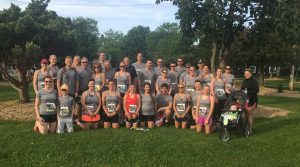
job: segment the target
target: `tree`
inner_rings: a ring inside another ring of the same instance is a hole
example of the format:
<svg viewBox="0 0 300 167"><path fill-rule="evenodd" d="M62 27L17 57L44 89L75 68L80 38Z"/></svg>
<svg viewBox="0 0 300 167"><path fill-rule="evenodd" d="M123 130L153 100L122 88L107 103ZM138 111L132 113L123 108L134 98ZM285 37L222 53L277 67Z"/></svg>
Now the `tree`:
<svg viewBox="0 0 300 167"><path fill-rule="evenodd" d="M132 59L134 59L137 52L141 51L144 52L147 50L146 41L146 37L149 32L150 32L150 28L148 27L144 27L139 25L139 26L134 27L128 31L127 35L125 36L124 43L123 53L128 56Z"/></svg>
<svg viewBox="0 0 300 167"><path fill-rule="evenodd" d="M95 33L95 27L96 23L88 19L87 20L79 19L80 23L73 24L71 19L58 16L55 12L46 10L49 2L49 0L32 0L23 12L17 5L12 4L10 8L0 11L0 39L1 43L0 48L1 70L6 80L19 92L20 102L27 102L30 100L28 94L28 86L32 79L30 75L27 75L28 70L43 57L47 56L50 54L55 54L59 56L64 55L62 56L73 54L79 50L85 52L92 52L93 48L97 51L97 47L90 47L94 41L89 39L97 39L97 33ZM14 66L14 69L18 75L12 76L9 72L10 66ZM79 25L83 25L90 29L87 29L80 31ZM83 40L83 37L78 34L85 33L87 40ZM79 49L76 48L80 45Z"/></svg>
<svg viewBox="0 0 300 167"><path fill-rule="evenodd" d="M247 15L249 11L249 6L251 6L250 0L225 0L227 1L219 0L221 1L209 0L204 1L202 0L196 0L192 1L188 0L170 0L175 5L179 8L177 13L176 18L180 20L180 26L184 36L191 45L196 40L201 39L209 42L212 49L211 64L212 71L216 70L215 69L215 64L216 52L219 56L219 65L223 68L225 64L225 59L229 52L231 44L234 39L244 28L244 23L249 21L250 17ZM168 0L156 0L157 4Z"/></svg>
<svg viewBox="0 0 300 167"><path fill-rule="evenodd" d="M105 32L100 36L99 41L100 51L105 51L108 58L109 59L110 59L112 65L116 66L122 58L122 56L124 56L122 52L122 48L124 48L124 35L122 32L111 30L113 29L109 29L109 30Z"/></svg>

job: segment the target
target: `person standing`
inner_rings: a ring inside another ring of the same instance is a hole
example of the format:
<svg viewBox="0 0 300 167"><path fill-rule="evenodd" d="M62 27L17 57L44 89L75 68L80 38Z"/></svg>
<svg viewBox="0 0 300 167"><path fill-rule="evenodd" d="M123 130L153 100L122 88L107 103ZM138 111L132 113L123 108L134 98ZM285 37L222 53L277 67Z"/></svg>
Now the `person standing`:
<svg viewBox="0 0 300 167"><path fill-rule="evenodd" d="M75 55L73 58L73 62L72 67L76 70L81 67L80 60L81 62L80 56L79 55Z"/></svg>
<svg viewBox="0 0 300 167"><path fill-rule="evenodd" d="M88 82L90 78L91 78L93 73L91 69L88 66L88 59L86 57L82 57L81 60L81 67L76 69L78 70L77 71L79 79L79 95L80 97L82 93L88 89Z"/></svg>
<svg viewBox="0 0 300 167"><path fill-rule="evenodd" d="M95 80L95 90L99 93L101 94L104 89L105 84L106 82L105 75L102 71L102 65L98 62L100 61L95 61L93 64L93 71L92 78L96 79Z"/></svg>
<svg viewBox="0 0 300 167"><path fill-rule="evenodd" d="M115 73L115 77L114 77L116 81L117 85L117 89L119 93L120 92L122 97L124 96L128 89L128 85L132 84L131 83L131 77L129 73L125 71L125 66L124 62L120 62L119 67L120 69L121 70Z"/></svg>
<svg viewBox="0 0 300 167"><path fill-rule="evenodd" d="M196 114L197 122L196 120L197 126L197 132L201 132L203 131L203 127L205 128L205 132L206 134L210 134L211 133L212 121L212 117L214 110L215 99L213 95L211 95L210 90L210 86L208 85L204 85L203 90L203 94L199 96L198 95L196 110Z"/></svg>
<svg viewBox="0 0 300 167"><path fill-rule="evenodd" d="M49 56L49 60L50 64L48 66L48 70L52 73L53 77L53 85L56 91L58 89L57 86L57 81L56 77L57 79L57 74L59 70L58 66L57 65L57 59L56 55L53 54Z"/></svg>
<svg viewBox="0 0 300 167"><path fill-rule="evenodd" d="M203 72L204 62L200 59L197 64L198 66L198 70L196 72L197 77L198 76L202 74Z"/></svg>
<svg viewBox="0 0 300 167"><path fill-rule="evenodd" d="M253 78L252 74L251 69L245 69L244 76L245 78L242 84L241 89L242 90L247 94L248 100L248 105L246 108L246 113L248 124L248 129L249 127L247 134L248 132L247 136L249 136L252 134L253 118L253 111L257 108L258 100L259 86L259 85L256 79Z"/></svg>
<svg viewBox="0 0 300 167"><path fill-rule="evenodd" d="M52 82L52 77L50 76L45 76L44 79L45 86L36 93L35 104L35 109L36 121L35 125L34 130L39 131L41 134L54 133L56 129L57 113L57 92L53 89Z"/></svg>
<svg viewBox="0 0 300 167"><path fill-rule="evenodd" d="M161 93L160 89L162 84L164 83L168 85L169 88L171 84L171 80L167 77L168 73L168 70L166 68L162 68L161 73L161 77L158 77L156 81L156 92L157 94ZM171 88L168 93L169 94L171 94L172 88Z"/></svg>
<svg viewBox="0 0 300 167"><path fill-rule="evenodd" d="M137 73L137 76L139 76L139 72L146 67L145 63L143 63L143 54L140 52L138 52L137 55L137 61L131 65L135 68L135 69Z"/></svg>
<svg viewBox="0 0 300 167"><path fill-rule="evenodd" d="M163 61L160 57L158 60L157 58L157 65L158 66L154 67L154 70L156 74L156 75L158 79L161 75L161 73L163 66Z"/></svg>
<svg viewBox="0 0 300 167"><path fill-rule="evenodd" d="M190 67L188 71L188 74L184 76L183 82L185 86L185 91L189 93L190 93L194 91L194 84L196 79L198 79L200 78L196 76L195 67L191 66Z"/></svg>
<svg viewBox="0 0 300 167"><path fill-rule="evenodd" d="M186 63L185 68L186 66L185 71L181 72L180 76L179 77L179 82L183 82L182 83L184 82L184 78L189 74L189 70L191 66L191 64L190 63Z"/></svg>
<svg viewBox="0 0 300 167"><path fill-rule="evenodd" d="M168 73L168 78L170 78L171 82L170 90L171 89L172 89L171 94L173 97L177 92L178 94L178 87L177 89L179 74L178 76L178 72L174 69L176 68L176 64L175 62L171 62L170 65L170 69Z"/></svg>
<svg viewBox="0 0 300 167"><path fill-rule="evenodd" d="M34 72L33 81L33 87L36 94L37 94L40 89L44 88L44 82L45 76L51 76L52 81L53 83L53 75L49 69L47 68L48 62L48 60L46 59L42 59L41 62L41 69L39 69ZM52 86L53 88L53 84L51 84Z"/></svg>
<svg viewBox="0 0 300 167"><path fill-rule="evenodd" d="M214 78L213 74L211 74L208 66L206 65L204 65L203 69L203 73L199 75L201 82L202 86L206 85L206 84L210 86L211 84L212 79Z"/></svg>
<svg viewBox="0 0 300 167"><path fill-rule="evenodd" d="M221 114L222 110L224 107L226 100L226 93L229 93L228 89L227 91L226 83L222 76L222 69L220 68L218 68L216 72L216 77L212 79L211 83L211 87L212 93L215 98L215 104L213 118L213 122L216 123L218 122Z"/></svg>
<svg viewBox="0 0 300 167"><path fill-rule="evenodd" d="M101 51L99 54L99 56L98 60L101 65L102 69L103 72L104 70L105 65L104 65L107 60L106 61L106 56L105 52Z"/></svg>
<svg viewBox="0 0 300 167"><path fill-rule="evenodd" d="M227 65L225 68L225 72L222 76L225 80L227 89L230 91L232 91L235 87L235 81L234 83L235 79L235 77L232 73L231 75L231 70L230 66Z"/></svg>
<svg viewBox="0 0 300 167"><path fill-rule="evenodd" d="M72 66L72 59L70 56L66 56L65 59L65 67L61 68L58 72L57 77L57 87L61 87L62 84L67 84L68 86L68 95L72 96L74 98L78 96L79 86L79 78L78 74L74 68ZM63 95L62 94L61 90L59 88L58 91L59 96Z"/></svg>
<svg viewBox="0 0 300 167"><path fill-rule="evenodd" d="M155 91L156 74L155 73L152 68L152 64L153 65L151 60L147 60L146 65L146 69L145 67L142 71L141 69L140 78L139 87L140 93L144 93L144 90L142 88L143 85L145 85L145 83L149 83L151 85L151 89L152 93L151 91L152 95Z"/></svg>
<svg viewBox="0 0 300 167"><path fill-rule="evenodd" d="M185 68L183 64L184 64L183 59L182 57L181 57L177 59L177 65L175 69L178 73L178 74L180 78L181 73L185 71Z"/></svg>
<svg viewBox="0 0 300 167"><path fill-rule="evenodd" d="M196 126L197 117L196 116L196 112L197 100L200 94L201 96L202 92L202 89L201 82L198 78L196 81L195 79L194 86L194 90L195 91L191 92L191 105L192 109L191 116L189 121L191 129L194 129Z"/></svg>

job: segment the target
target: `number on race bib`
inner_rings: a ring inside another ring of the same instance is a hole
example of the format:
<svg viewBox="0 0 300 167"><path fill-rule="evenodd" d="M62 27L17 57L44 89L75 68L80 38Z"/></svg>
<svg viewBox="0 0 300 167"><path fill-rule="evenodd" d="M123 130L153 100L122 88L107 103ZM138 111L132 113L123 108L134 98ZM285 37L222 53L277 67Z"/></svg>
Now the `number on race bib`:
<svg viewBox="0 0 300 167"><path fill-rule="evenodd" d="M225 93L224 89L217 89L216 93L217 97L222 97L226 94Z"/></svg>
<svg viewBox="0 0 300 167"><path fill-rule="evenodd" d="M129 105L129 113L135 113L137 108L137 106L135 105Z"/></svg>
<svg viewBox="0 0 300 167"><path fill-rule="evenodd" d="M109 112L114 112L115 111L115 107L116 107L114 103L109 103L108 105L107 103L107 108Z"/></svg>
<svg viewBox="0 0 300 167"><path fill-rule="evenodd" d="M46 103L46 112L55 112L56 108L56 107L55 103Z"/></svg>
<svg viewBox="0 0 300 167"><path fill-rule="evenodd" d="M126 91L126 85L117 85L118 91L121 93L125 93Z"/></svg>
<svg viewBox="0 0 300 167"><path fill-rule="evenodd" d="M200 107L199 110L200 115L206 115L207 113L207 108L205 107Z"/></svg>
<svg viewBox="0 0 300 167"><path fill-rule="evenodd" d="M63 116L68 116L69 114L69 108L67 107L61 107L60 110L60 115Z"/></svg>
<svg viewBox="0 0 300 167"><path fill-rule="evenodd" d="M151 85L151 80L146 80L143 82L148 83Z"/></svg>
<svg viewBox="0 0 300 167"><path fill-rule="evenodd" d="M94 112L94 106L88 105L87 107L87 111L90 112Z"/></svg>
<svg viewBox="0 0 300 167"><path fill-rule="evenodd" d="M177 110L179 114L183 114L185 111L185 104L179 103L177 105Z"/></svg>

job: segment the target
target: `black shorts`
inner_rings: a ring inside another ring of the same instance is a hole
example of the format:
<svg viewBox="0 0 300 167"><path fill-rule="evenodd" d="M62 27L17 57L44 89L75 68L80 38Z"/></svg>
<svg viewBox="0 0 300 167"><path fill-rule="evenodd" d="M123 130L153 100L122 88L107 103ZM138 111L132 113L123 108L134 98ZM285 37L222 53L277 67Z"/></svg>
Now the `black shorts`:
<svg viewBox="0 0 300 167"><path fill-rule="evenodd" d="M140 114L139 117L139 121L141 122L145 122L154 121L155 119L155 115L146 115Z"/></svg>
<svg viewBox="0 0 300 167"><path fill-rule="evenodd" d="M176 116L174 116L175 121L178 122L186 122L188 117L186 116L183 118L179 118Z"/></svg>
<svg viewBox="0 0 300 167"><path fill-rule="evenodd" d="M137 118L135 119L128 120L127 116L125 119L126 122L133 123L137 123L138 119Z"/></svg>
<svg viewBox="0 0 300 167"><path fill-rule="evenodd" d="M57 121L57 115L40 115L40 116L44 121L43 122L51 123Z"/></svg>
<svg viewBox="0 0 300 167"><path fill-rule="evenodd" d="M248 108L249 107L253 107L251 106L257 107L258 99L256 98L249 98Z"/></svg>
<svg viewBox="0 0 300 167"><path fill-rule="evenodd" d="M104 113L102 119L103 117L103 122L118 123L119 121L119 116L117 112L114 116L110 117L107 116L106 113Z"/></svg>

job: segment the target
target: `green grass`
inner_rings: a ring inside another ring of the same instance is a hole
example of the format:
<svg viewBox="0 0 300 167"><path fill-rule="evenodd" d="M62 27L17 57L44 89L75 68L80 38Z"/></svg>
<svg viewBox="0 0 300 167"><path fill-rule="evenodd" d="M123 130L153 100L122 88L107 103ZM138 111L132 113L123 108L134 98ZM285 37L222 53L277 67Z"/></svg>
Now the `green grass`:
<svg viewBox="0 0 300 167"><path fill-rule="evenodd" d="M222 142L216 133L208 136L203 134L197 134L191 130L187 130L176 129L172 127L164 128L156 128L148 132L134 131L123 128L115 130L109 129L110 130L102 129L86 131L78 130L72 134L63 134L41 135L31 131L34 122L0 121L0 162L1 166L112 166L299 166L300 162L300 146L299 142L300 136L300 106L299 99L291 98L265 97L260 97L260 104L274 107L278 107L294 111L286 117L278 117L270 119L264 118L259 118L255 120L254 132L252 137L245 138L238 132L234 132L232 140L228 142Z"/></svg>
<svg viewBox="0 0 300 167"><path fill-rule="evenodd" d="M19 95L18 91L13 88L8 84L4 84L0 86L0 102L2 101L17 100L19 99ZM32 84L30 84L29 87L29 96L32 100L33 99L35 95L34 90Z"/></svg>

